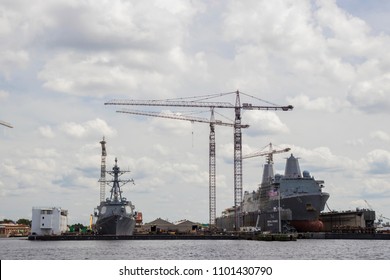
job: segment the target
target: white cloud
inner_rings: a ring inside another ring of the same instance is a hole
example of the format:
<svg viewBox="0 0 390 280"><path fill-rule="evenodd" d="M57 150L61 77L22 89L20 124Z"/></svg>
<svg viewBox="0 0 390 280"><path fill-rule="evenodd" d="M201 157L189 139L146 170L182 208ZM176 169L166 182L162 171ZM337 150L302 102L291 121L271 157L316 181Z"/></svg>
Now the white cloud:
<svg viewBox="0 0 390 280"><path fill-rule="evenodd" d="M349 103L342 99L331 97L329 96L325 97L321 97L310 99L310 97L306 95L301 94L291 98L287 99L290 104L294 104L294 106L300 109L318 111L322 111L332 113L345 109L350 107Z"/></svg>
<svg viewBox="0 0 390 280"><path fill-rule="evenodd" d="M180 71L188 71L188 65L198 64L199 54L192 58L182 51L180 46L187 37L187 27L191 23L199 8L190 1L171 1L172 7L159 1L133 2L114 1L109 3L103 2L97 5L93 1L70 3L63 2L61 10L57 7L52 9L53 17L56 23L49 32L52 41L47 43L55 50L65 48L65 51L55 51L53 56L45 65L39 76L47 89L80 96L106 96L112 93L118 93L123 95L143 89L152 92L161 92L164 87L176 88L177 79L173 79L174 75L180 75ZM67 20L71 17L72 21Z"/></svg>
<svg viewBox="0 0 390 280"><path fill-rule="evenodd" d="M375 131L371 133L370 132L370 137L374 139L377 139L385 142L389 142L390 140L390 135L384 131L378 130L379 131Z"/></svg>
<svg viewBox="0 0 390 280"><path fill-rule="evenodd" d="M359 138L359 139L346 140L346 144L349 145L356 147L363 146L365 143L364 139Z"/></svg>
<svg viewBox="0 0 390 280"><path fill-rule="evenodd" d="M367 154L367 160L369 168L370 171L376 174L388 174L390 171L390 152L385 150L376 149Z"/></svg>
<svg viewBox="0 0 390 280"><path fill-rule="evenodd" d="M291 148L291 152L298 157L302 158L302 162L306 163L308 168L318 171L335 172L350 172L351 170L360 172L364 170L365 166L364 162L360 161L356 161L346 157L337 155L328 147L318 147L311 149L309 149L292 145Z"/></svg>
<svg viewBox="0 0 390 280"><path fill-rule="evenodd" d="M59 129L66 134L70 136L78 138L82 138L91 135L89 134L107 136L111 136L116 134L116 131L109 126L104 120L98 118L94 120L88 121L84 123L78 124L80 123L69 122L62 124Z"/></svg>
<svg viewBox="0 0 390 280"><path fill-rule="evenodd" d="M247 134L253 136L268 134L272 134L285 133L289 132L288 127L283 123L275 112L265 111L247 111L243 116L243 123L250 123L250 127L244 130L243 131Z"/></svg>
<svg viewBox="0 0 390 280"><path fill-rule="evenodd" d="M27 52L23 50L5 50L1 51L0 49L0 71L6 78L10 78L9 77L14 70L22 69L26 67L30 60L29 56Z"/></svg>
<svg viewBox="0 0 390 280"><path fill-rule="evenodd" d="M389 91L390 92L390 74L379 74L378 72L378 76L370 78L371 77L364 78L351 87L348 98L354 104L361 109L372 113L376 113L382 111L388 111L390 107L390 102L388 96Z"/></svg>
<svg viewBox="0 0 390 280"><path fill-rule="evenodd" d="M367 178L362 181L363 189L363 196L373 198L371 197L379 196L387 198L390 197L390 184L388 180L387 179L379 178Z"/></svg>
<svg viewBox="0 0 390 280"><path fill-rule="evenodd" d="M66 123L61 126L61 130L67 134L71 136L78 137L83 137L86 133L86 129L83 125L75 123Z"/></svg>
<svg viewBox="0 0 390 280"><path fill-rule="evenodd" d="M50 126L41 126L43 127L39 127L38 129L42 136L46 137L47 138L54 138L55 136L55 134Z"/></svg>

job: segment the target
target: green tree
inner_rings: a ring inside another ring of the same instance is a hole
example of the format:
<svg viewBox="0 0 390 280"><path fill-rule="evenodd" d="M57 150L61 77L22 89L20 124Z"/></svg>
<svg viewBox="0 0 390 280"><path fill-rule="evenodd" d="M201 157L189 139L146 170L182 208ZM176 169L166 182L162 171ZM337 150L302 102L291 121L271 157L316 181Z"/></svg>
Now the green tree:
<svg viewBox="0 0 390 280"><path fill-rule="evenodd" d="M0 223L6 223L4 224L9 223L16 223L12 220L8 219L2 219L4 220L0 221Z"/></svg>
<svg viewBox="0 0 390 280"><path fill-rule="evenodd" d="M31 227L31 220L26 219L22 218L16 221L18 222L15 223L20 224L26 225L30 227Z"/></svg>
<svg viewBox="0 0 390 280"><path fill-rule="evenodd" d="M78 224L74 224L70 226L70 231L78 232L81 231L84 227L84 225L80 223L76 223Z"/></svg>

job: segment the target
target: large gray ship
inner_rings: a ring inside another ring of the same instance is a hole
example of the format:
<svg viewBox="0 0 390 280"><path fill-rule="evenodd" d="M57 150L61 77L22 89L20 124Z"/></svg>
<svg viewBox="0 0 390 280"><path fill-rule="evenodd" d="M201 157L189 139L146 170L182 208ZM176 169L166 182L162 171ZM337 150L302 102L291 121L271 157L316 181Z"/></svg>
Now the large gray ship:
<svg viewBox="0 0 390 280"><path fill-rule="evenodd" d="M122 195L121 186L129 182L133 182L133 179L125 180L121 180L119 177L123 174L130 171L121 171L117 164L117 159L115 159L115 165L112 171L106 172L113 177L113 180L106 181L107 184L112 184L110 197L100 203L94 216L97 217L95 228L98 235L132 235L134 230L136 221L135 220L134 205L124 197Z"/></svg>
<svg viewBox="0 0 390 280"><path fill-rule="evenodd" d="M283 225L285 229L295 228L299 232L314 232L323 230L323 224L319 219L320 212L324 210L325 204L329 197L328 193L321 191L324 187L324 181L320 180L315 180L308 171L301 172L298 159L292 155L287 159L284 176L279 174L274 175L272 157L268 157L266 164L264 166L262 181L258 189L252 192L245 191L241 209L243 226L262 227L258 225L263 225L263 229L268 225L273 222ZM222 227L230 229L234 229L234 220L227 210L223 216L217 219L217 227Z"/></svg>

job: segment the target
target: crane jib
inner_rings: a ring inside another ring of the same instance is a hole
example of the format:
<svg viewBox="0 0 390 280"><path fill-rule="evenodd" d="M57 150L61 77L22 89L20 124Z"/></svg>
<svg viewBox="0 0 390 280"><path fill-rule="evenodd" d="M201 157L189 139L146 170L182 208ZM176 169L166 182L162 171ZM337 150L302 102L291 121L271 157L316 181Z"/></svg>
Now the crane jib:
<svg viewBox="0 0 390 280"><path fill-rule="evenodd" d="M230 103L226 102L207 102L185 101L167 101L151 100L147 101L143 100L111 100L103 104L107 105L127 105L150 106L157 106L192 107L199 107L222 108L236 108L236 106ZM253 105L249 103L243 103L241 107L238 107L247 110L281 110L286 111L294 109L292 105L284 106L261 106Z"/></svg>
<svg viewBox="0 0 390 280"><path fill-rule="evenodd" d="M190 107L200 107L221 108L236 108L231 103L225 102L206 102L184 101L167 101L151 100L147 101L143 100L112 100L110 101L105 103L105 105L127 105L150 106L167 106Z"/></svg>

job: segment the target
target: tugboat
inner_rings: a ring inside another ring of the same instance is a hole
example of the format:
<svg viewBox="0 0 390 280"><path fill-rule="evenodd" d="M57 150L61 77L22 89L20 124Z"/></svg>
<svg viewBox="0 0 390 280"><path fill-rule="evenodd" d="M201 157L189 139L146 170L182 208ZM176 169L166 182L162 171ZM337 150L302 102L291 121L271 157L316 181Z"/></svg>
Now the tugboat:
<svg viewBox="0 0 390 280"><path fill-rule="evenodd" d="M108 180L104 181L109 185L111 184L111 193L110 197L100 203L95 214L97 218L95 229L98 235L114 235L118 236L123 235L132 235L133 233L136 221L135 220L136 213L133 212L135 207L132 203L122 196L121 186L132 181L134 183L133 179L123 180L118 178L123 174L130 171L121 171L117 164L117 159L115 159L115 165L112 171L107 171L107 173L113 177L113 180Z"/></svg>

